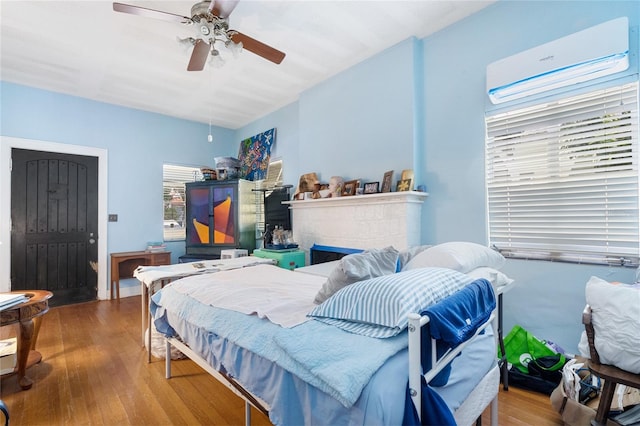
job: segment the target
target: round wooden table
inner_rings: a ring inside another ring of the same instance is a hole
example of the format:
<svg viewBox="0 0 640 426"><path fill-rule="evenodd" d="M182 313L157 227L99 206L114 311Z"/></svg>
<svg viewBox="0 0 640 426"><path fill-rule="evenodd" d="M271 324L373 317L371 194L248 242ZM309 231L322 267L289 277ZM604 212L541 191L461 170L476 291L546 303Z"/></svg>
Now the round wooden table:
<svg viewBox="0 0 640 426"><path fill-rule="evenodd" d="M53 295L50 291L42 290L24 290L11 292L18 294L25 294L30 300L1 311L0 312L0 326L4 326L19 323L20 332L18 336L17 345L18 350L17 357L17 364L16 368L12 374L18 373L18 382L21 388L25 390L32 387L33 382L30 378L26 376L26 369L42 360L41 354L35 350L35 347L40 326L41 318L49 309L48 301Z"/></svg>

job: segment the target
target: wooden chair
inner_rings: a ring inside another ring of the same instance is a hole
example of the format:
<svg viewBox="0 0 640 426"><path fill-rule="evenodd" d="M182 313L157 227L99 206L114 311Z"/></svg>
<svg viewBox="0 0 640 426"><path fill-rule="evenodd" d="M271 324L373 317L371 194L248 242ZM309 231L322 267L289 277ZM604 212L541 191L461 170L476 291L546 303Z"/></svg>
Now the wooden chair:
<svg viewBox="0 0 640 426"><path fill-rule="evenodd" d="M592 425L601 426L606 424L611 404L615 391L616 385L620 384L640 389L640 374L635 374L621 369L614 366L600 363L600 359L594 343L594 328L592 322L591 308L588 304L583 312L582 321L585 327L589 345L590 357L589 368L592 373L602 379L604 383L595 419L592 421Z"/></svg>

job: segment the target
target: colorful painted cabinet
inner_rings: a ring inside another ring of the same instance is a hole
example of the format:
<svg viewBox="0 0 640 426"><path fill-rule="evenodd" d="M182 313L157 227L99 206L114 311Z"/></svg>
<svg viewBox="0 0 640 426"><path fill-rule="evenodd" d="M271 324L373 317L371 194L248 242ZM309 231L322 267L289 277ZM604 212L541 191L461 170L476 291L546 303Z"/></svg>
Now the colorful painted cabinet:
<svg viewBox="0 0 640 426"><path fill-rule="evenodd" d="M202 255L209 258L219 258L221 250L239 248L246 249L250 252L255 248L256 240L256 196L253 190L254 182L241 179L236 180L192 182L186 184L186 255Z"/></svg>

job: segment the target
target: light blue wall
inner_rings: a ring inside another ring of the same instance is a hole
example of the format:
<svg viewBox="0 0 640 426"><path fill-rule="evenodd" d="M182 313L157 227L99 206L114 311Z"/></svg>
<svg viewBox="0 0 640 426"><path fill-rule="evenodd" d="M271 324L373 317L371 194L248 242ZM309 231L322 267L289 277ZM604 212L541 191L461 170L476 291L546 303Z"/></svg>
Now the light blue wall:
<svg viewBox="0 0 640 426"><path fill-rule="evenodd" d="M395 170L397 179L401 170L414 168L416 131L416 103L418 79L414 65L416 46L421 46L421 41L410 39L319 84L303 93L299 100L236 131L234 139L241 140L273 127L277 127L277 138L271 156L284 159L284 182L297 186L300 175L316 171L320 180L327 183L332 175L342 176L345 180L360 179L364 182L381 180L386 170Z"/></svg>
<svg viewBox="0 0 640 426"><path fill-rule="evenodd" d="M389 170L396 170L396 179L403 169L412 169L414 156L413 147L414 99L415 91L414 70L412 66L415 40L408 40L351 68L303 93L299 100L300 122L300 143L298 175L315 171L322 182L328 182L332 175L342 176L345 180L360 179L364 182L371 181L381 181L384 173Z"/></svg>
<svg viewBox="0 0 640 426"><path fill-rule="evenodd" d="M215 156L237 155L238 145L231 130L213 127L214 143L207 143L208 125L60 94L2 82L0 88L1 92L0 131L2 135L37 140L102 148L108 150L108 212L118 214L118 222L108 224L108 252L116 252L146 249L146 241L161 241L163 237L162 214L162 163L213 166ZM174 262L184 252L184 243L169 243Z"/></svg>

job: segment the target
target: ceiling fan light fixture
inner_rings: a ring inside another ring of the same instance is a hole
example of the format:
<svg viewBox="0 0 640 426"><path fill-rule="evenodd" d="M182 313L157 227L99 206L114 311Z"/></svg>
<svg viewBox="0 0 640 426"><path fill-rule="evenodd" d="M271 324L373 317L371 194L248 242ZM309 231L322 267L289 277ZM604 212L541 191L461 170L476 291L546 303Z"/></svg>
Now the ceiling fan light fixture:
<svg viewBox="0 0 640 426"><path fill-rule="evenodd" d="M243 46L242 42L240 42L236 43L231 40L227 40L227 42L225 42L225 47L226 47L230 50L233 55L233 57L237 59L242 52L243 48Z"/></svg>
<svg viewBox="0 0 640 426"><path fill-rule="evenodd" d="M214 68L220 68L225 65L225 61L224 59L218 50L212 44L211 53L210 51L209 60L209 64Z"/></svg>

